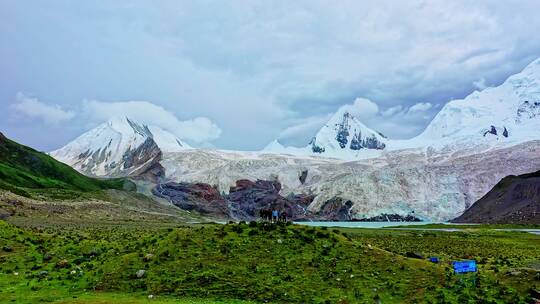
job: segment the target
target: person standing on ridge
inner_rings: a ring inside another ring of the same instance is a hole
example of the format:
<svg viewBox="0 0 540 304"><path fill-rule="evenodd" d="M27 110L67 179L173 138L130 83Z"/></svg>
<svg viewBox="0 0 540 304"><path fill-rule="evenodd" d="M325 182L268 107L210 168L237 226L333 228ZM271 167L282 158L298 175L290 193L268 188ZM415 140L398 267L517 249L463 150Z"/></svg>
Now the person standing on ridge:
<svg viewBox="0 0 540 304"><path fill-rule="evenodd" d="M272 213L272 222L277 222L279 218L279 211L277 210L273 210Z"/></svg>

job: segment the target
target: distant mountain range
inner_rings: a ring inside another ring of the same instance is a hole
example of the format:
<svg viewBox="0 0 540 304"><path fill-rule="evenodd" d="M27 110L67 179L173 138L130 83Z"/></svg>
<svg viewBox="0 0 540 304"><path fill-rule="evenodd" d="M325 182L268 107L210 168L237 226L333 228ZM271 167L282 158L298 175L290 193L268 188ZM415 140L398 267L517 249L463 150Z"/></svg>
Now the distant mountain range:
<svg viewBox="0 0 540 304"><path fill-rule="evenodd" d="M124 117L114 119L82 135L61 149L51 152L52 156L85 174L95 176L144 176L156 182L180 182L205 183L216 187L217 191L225 193L241 179L279 181L281 196L304 194L315 197L305 209L314 214L328 207L330 203L353 219L373 218L382 215L412 216L426 220L449 220L459 215L484 195L504 176L540 171L540 58L530 64L521 72L510 77L500 86L477 91L461 100L455 100L448 102L419 136L406 140L389 139L365 125L349 111L341 110L333 115L305 148L285 147L275 140L262 151L243 152L193 149L172 134L155 126L148 126Z"/></svg>

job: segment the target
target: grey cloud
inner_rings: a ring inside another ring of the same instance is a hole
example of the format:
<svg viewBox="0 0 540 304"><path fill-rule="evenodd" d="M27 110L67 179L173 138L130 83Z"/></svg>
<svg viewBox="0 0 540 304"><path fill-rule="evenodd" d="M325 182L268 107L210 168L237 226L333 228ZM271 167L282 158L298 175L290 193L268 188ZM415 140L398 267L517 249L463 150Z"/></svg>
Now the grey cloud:
<svg viewBox="0 0 540 304"><path fill-rule="evenodd" d="M147 100L170 111L182 122L197 117L207 117L222 129L221 136L212 142L216 147L234 149L259 149L281 134L289 132L287 138L293 142L304 142L316 123L308 121L313 117L324 117L360 96L377 103L382 113L396 107L407 109L420 102L443 105L453 98L462 98L476 89L475 82L483 78L487 84L496 85L540 55L540 40L536 38L540 22L537 13L540 8L538 1L400 1L386 0L369 3L358 1L341 1L338 5L329 1L250 1L216 2L209 1L111 2L86 1L75 4L65 1L49 3L22 0L0 2L0 104L3 109L18 91L32 92L44 100L53 100L61 109L71 109L83 99L107 101L126 100ZM84 130L85 126L76 121L64 123L66 131L48 143L35 139L55 131L52 126L24 125L13 120L0 122L0 127L44 149L55 148ZM396 127L380 117L379 126L386 135L396 138L412 137L422 130L440 107L432 107L417 117L403 115ZM312 127L296 133L289 131L302 122ZM30 127L36 134L27 133Z"/></svg>

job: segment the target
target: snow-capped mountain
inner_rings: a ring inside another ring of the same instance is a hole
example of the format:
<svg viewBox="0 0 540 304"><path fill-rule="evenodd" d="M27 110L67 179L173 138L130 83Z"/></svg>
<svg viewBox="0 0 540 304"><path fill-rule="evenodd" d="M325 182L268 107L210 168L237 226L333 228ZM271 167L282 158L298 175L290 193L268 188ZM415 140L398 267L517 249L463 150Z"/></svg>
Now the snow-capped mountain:
<svg viewBox="0 0 540 304"><path fill-rule="evenodd" d="M537 59L526 67L523 71L510 77L500 86L487 88L481 91L476 91L461 100L453 100L447 103L428 126L423 133L408 142L413 145L442 146L462 147L467 146L507 146L531 140L540 139L540 59Z"/></svg>
<svg viewBox="0 0 540 304"><path fill-rule="evenodd" d="M462 150L479 151L497 147L505 147L540 138L540 59L537 59L526 67L523 71L510 77L501 85L474 92L463 99L453 100L446 104L421 134L413 138L405 140L389 139L367 127L355 117L345 110L339 110L317 134L307 148L286 147L275 141L268 145L263 151L267 152L311 155L316 154L323 156L347 159L362 159L379 156L383 153L375 153L380 150L391 151L413 148L429 148L436 151L449 150L458 151Z"/></svg>
<svg viewBox="0 0 540 304"><path fill-rule="evenodd" d="M192 148L172 134L158 127L141 124L126 117L116 117L83 134L65 146L49 154L55 158L86 174L96 176L121 176L139 174L148 169L160 161L162 152L176 152Z"/></svg>
<svg viewBox="0 0 540 304"><path fill-rule="evenodd" d="M299 148L283 146L279 141L275 140L265 147L262 151L272 153L281 153L299 155L317 155L336 158L347 159L363 158L381 154L377 152L385 149L388 141L386 137L380 133L369 128L364 124L346 108L342 108L338 110L310 141L307 147Z"/></svg>
<svg viewBox="0 0 540 304"><path fill-rule="evenodd" d="M385 148L387 139L381 134L372 130L366 126L358 119L345 109L342 109L335 113L327 123L319 131L309 144L312 152L322 154L327 153L330 155L340 154L339 152L345 151L353 153L364 149L370 149L381 150Z"/></svg>

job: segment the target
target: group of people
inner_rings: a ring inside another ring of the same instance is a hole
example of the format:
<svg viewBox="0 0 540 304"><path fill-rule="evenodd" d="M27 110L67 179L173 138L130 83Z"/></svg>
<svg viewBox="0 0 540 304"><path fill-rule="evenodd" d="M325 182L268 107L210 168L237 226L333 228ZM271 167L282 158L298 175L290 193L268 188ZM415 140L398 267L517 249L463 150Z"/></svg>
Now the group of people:
<svg viewBox="0 0 540 304"><path fill-rule="evenodd" d="M262 209L259 211L259 215L262 220L274 223L277 222L287 222L288 216L288 215L285 211L281 211L277 209Z"/></svg>

